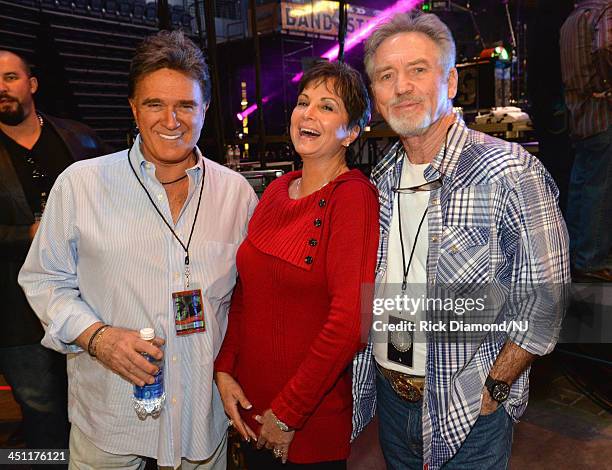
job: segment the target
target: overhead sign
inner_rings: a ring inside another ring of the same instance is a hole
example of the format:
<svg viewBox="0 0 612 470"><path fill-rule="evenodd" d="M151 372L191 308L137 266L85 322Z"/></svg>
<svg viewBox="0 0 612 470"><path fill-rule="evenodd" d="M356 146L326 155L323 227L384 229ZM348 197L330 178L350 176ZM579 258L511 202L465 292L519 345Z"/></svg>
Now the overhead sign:
<svg viewBox="0 0 612 470"><path fill-rule="evenodd" d="M317 1L289 2L281 1L281 9L282 29L290 33L299 33L307 35L314 35L335 37L338 33L339 17L339 3L334 1L321 0ZM375 18L380 11L357 6L348 5L347 24L347 33L350 33L363 27L366 23Z"/></svg>

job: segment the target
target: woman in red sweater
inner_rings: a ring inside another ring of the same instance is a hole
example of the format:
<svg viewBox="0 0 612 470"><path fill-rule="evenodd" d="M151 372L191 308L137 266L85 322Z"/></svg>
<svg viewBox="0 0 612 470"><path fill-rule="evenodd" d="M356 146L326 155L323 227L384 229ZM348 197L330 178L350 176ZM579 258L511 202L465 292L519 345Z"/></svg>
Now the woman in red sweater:
<svg viewBox="0 0 612 470"><path fill-rule="evenodd" d="M291 140L303 163L302 171L291 172L276 180L267 188L249 224L248 236L238 250L237 263L239 277L232 301L225 339L215 362L215 378L227 414L244 438L254 443L245 450L248 470L280 468L346 468L352 424L351 360L367 339L371 311L366 292L374 280L378 233L378 203L376 190L358 170L348 170L345 151L368 123L370 112L367 91L358 73L345 64L324 62L309 69L300 82L298 100L291 117Z"/></svg>

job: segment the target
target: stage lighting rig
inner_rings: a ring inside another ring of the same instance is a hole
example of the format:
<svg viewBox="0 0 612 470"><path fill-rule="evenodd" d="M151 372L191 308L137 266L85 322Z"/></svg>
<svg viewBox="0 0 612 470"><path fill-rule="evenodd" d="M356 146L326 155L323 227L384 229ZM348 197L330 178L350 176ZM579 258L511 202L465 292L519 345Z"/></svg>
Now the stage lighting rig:
<svg viewBox="0 0 612 470"><path fill-rule="evenodd" d="M422 11L429 13L433 12L446 11L451 11L452 7L452 2L449 0L428 0L423 3L421 7Z"/></svg>

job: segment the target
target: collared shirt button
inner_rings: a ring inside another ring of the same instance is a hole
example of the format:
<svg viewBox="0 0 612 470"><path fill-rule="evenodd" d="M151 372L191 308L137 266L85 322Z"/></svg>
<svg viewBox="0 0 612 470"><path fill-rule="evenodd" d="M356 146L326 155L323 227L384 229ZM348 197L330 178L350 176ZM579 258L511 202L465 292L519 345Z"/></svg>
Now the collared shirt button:
<svg viewBox="0 0 612 470"><path fill-rule="evenodd" d="M451 250L450 248L451 253L457 253L459 251L457 245L452 245Z"/></svg>
<svg viewBox="0 0 612 470"><path fill-rule="evenodd" d="M161 193L160 192L157 196L158 200L161 201L163 200L163 194Z"/></svg>
<svg viewBox="0 0 612 470"><path fill-rule="evenodd" d="M434 235L431 237L431 241L433 242L437 242L438 240L438 236Z"/></svg>
<svg viewBox="0 0 612 470"><path fill-rule="evenodd" d="M172 362L176 362L177 361L177 357L176 356L172 356Z"/></svg>
<svg viewBox="0 0 612 470"><path fill-rule="evenodd" d="M312 265L313 260L314 259L310 256L306 256L304 260L305 263L310 265L311 263Z"/></svg>
<svg viewBox="0 0 612 470"><path fill-rule="evenodd" d="M430 284L434 284L435 282L435 278L434 276L430 276L429 281Z"/></svg>
<svg viewBox="0 0 612 470"><path fill-rule="evenodd" d="M326 203L326 200L324 199L320 199L318 203L320 207L325 207Z"/></svg>
<svg viewBox="0 0 612 470"><path fill-rule="evenodd" d="M314 226L316 227L320 227L322 224L322 222L320 218L316 218L314 221Z"/></svg>
<svg viewBox="0 0 612 470"><path fill-rule="evenodd" d="M174 278L175 280L179 280L180 278L180 274L179 272L175 272L174 274Z"/></svg>
<svg viewBox="0 0 612 470"><path fill-rule="evenodd" d="M314 247L318 245L318 241L316 239L312 238L311 238L308 243L310 246Z"/></svg>
<svg viewBox="0 0 612 470"><path fill-rule="evenodd" d="M176 404L177 402L177 400L174 396L171 401L172 401L172 404Z"/></svg>
<svg viewBox="0 0 612 470"><path fill-rule="evenodd" d="M439 199L435 198L431 200L433 206L434 205L438 205L439 203Z"/></svg>

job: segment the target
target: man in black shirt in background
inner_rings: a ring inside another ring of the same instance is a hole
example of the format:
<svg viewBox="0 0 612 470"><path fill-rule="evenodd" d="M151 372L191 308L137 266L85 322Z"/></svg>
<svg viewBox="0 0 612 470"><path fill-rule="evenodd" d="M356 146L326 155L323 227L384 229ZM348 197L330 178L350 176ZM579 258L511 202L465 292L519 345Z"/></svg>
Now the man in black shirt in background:
<svg viewBox="0 0 612 470"><path fill-rule="evenodd" d="M68 448L68 439L66 357L40 345L43 330L17 282L17 276L36 231L50 190L57 176L74 161L108 153L104 145L90 128L80 123L51 117L36 110L33 98L38 86L37 78L33 77L27 63L16 54L0 49L0 371L12 388L14 396L22 409L25 444L27 448Z"/></svg>

